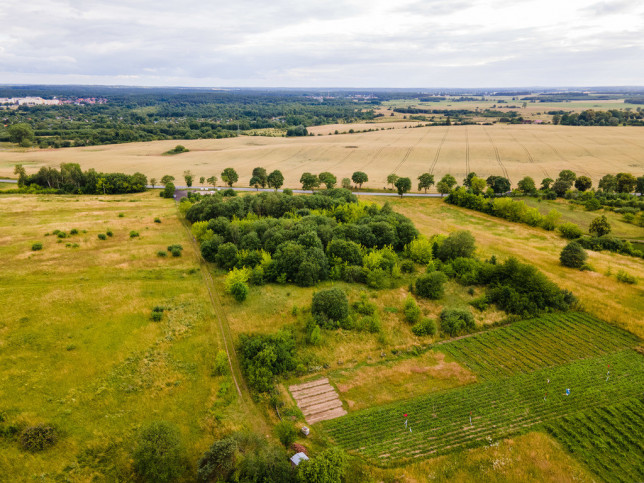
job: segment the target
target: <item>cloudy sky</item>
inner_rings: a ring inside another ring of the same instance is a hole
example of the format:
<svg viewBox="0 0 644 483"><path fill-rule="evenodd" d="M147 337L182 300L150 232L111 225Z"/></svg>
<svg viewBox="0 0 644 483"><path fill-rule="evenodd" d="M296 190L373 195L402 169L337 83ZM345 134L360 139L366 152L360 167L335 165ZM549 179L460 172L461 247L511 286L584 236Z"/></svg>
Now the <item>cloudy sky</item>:
<svg viewBox="0 0 644 483"><path fill-rule="evenodd" d="M338 0L333 2L285 0L0 0L0 83L67 83L145 85L307 87L466 87L644 85L644 0L385 0Z"/></svg>

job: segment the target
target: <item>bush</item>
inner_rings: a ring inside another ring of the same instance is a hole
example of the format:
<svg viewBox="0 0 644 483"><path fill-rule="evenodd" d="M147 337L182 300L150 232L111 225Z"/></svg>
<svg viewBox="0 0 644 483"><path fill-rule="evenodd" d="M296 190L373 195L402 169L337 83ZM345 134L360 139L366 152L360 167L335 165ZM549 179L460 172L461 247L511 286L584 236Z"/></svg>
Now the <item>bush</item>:
<svg viewBox="0 0 644 483"><path fill-rule="evenodd" d="M35 242L34 244L33 242L31 249L34 251L38 251L43 249L43 244L40 242Z"/></svg>
<svg viewBox="0 0 644 483"><path fill-rule="evenodd" d="M181 257L183 248L182 245L178 244L168 245L167 249L172 255L174 257Z"/></svg>
<svg viewBox="0 0 644 483"><path fill-rule="evenodd" d="M415 267L414 263L410 260L403 260L400 264L400 272L403 273L414 273L415 271Z"/></svg>
<svg viewBox="0 0 644 483"><path fill-rule="evenodd" d="M473 315L469 311L460 309L445 309L440 313L441 329L442 331L452 337L464 332L469 332L475 328L475 323Z"/></svg>
<svg viewBox="0 0 644 483"><path fill-rule="evenodd" d="M141 432L136 449L133 455L135 472L145 480L152 482L166 482L178 478L184 470L184 451L180 439L180 433L176 427L166 422L155 422L150 424Z"/></svg>
<svg viewBox="0 0 644 483"><path fill-rule="evenodd" d="M406 252L410 259L419 264L425 265L431 261L433 257L433 243L428 240L424 238L418 238L410 242L406 247Z"/></svg>
<svg viewBox="0 0 644 483"><path fill-rule="evenodd" d="M119 219L120 218L123 218L125 216L124 213L123 214L122 212L118 214Z"/></svg>
<svg viewBox="0 0 644 483"><path fill-rule="evenodd" d="M373 303L368 300L366 293L362 293L359 301L357 301L352 304L352 308L358 313L364 315L374 315L377 311L377 306Z"/></svg>
<svg viewBox="0 0 644 483"><path fill-rule="evenodd" d="M161 223L161 219L157 217L155 218L154 219L154 223Z"/></svg>
<svg viewBox="0 0 644 483"><path fill-rule="evenodd" d="M617 280L624 283L631 284L635 284L637 283L637 279L633 276L629 275L628 273L623 270L619 270L616 276Z"/></svg>
<svg viewBox="0 0 644 483"><path fill-rule="evenodd" d="M77 235L79 233L78 230L74 228L75 229L70 230L70 235Z"/></svg>
<svg viewBox="0 0 644 483"><path fill-rule="evenodd" d="M229 370L229 364L227 352L223 350L219 350L216 355L214 363L213 374L217 376L222 376L228 374Z"/></svg>
<svg viewBox="0 0 644 483"><path fill-rule="evenodd" d="M107 236L109 237L113 237L113 232L111 230L107 230L106 233Z"/></svg>
<svg viewBox="0 0 644 483"><path fill-rule="evenodd" d="M20 444L23 449L33 452L41 451L54 445L56 441L56 432L52 427L41 425L27 427L20 435Z"/></svg>
<svg viewBox="0 0 644 483"><path fill-rule="evenodd" d="M101 233L97 235L100 240L106 240L107 238L106 234L102 233Z"/></svg>
<svg viewBox="0 0 644 483"><path fill-rule="evenodd" d="M325 328L335 328L349 316L349 306L347 297L344 291L338 288L332 288L314 293L312 301L311 312L319 323Z"/></svg>
<svg viewBox="0 0 644 483"><path fill-rule="evenodd" d="M435 271L430 273L421 275L417 278L414 285L416 294L422 297L436 300L441 298L444 293L444 284L447 280L447 277L443 272Z"/></svg>
<svg viewBox="0 0 644 483"><path fill-rule="evenodd" d="M158 322L162 320L164 308L159 306L155 306L152 311L151 318L153 321Z"/></svg>
<svg viewBox="0 0 644 483"><path fill-rule="evenodd" d="M67 237L67 235L66 233L62 231L58 231L57 236L58 238L63 239Z"/></svg>
<svg viewBox="0 0 644 483"><path fill-rule="evenodd" d="M571 222L567 222L562 224L557 227L557 229L561 234L564 238L573 240L578 238L582 236L582 231L579 226Z"/></svg>
<svg viewBox="0 0 644 483"><path fill-rule="evenodd" d="M291 446L294 442L297 436L297 431L293 423L284 420L280 422L276 425L275 430L276 435L282 444L287 448Z"/></svg>
<svg viewBox="0 0 644 483"><path fill-rule="evenodd" d="M130 235L129 233L130 238L140 237L139 236L139 232L135 231L130 231Z"/></svg>
<svg viewBox="0 0 644 483"><path fill-rule="evenodd" d="M403 308L403 312L405 321L411 324L415 323L419 320L421 315L421 311L416 302L414 298L410 295L408 295L404 303Z"/></svg>
<svg viewBox="0 0 644 483"><path fill-rule="evenodd" d="M165 257L167 256L167 252L162 250L157 252L157 256L161 257Z"/></svg>
<svg viewBox="0 0 644 483"><path fill-rule="evenodd" d="M367 315L358 319L355 325L355 329L359 331L363 331L371 333L376 333L381 332L382 328L380 319L377 314L372 315Z"/></svg>
<svg viewBox="0 0 644 483"><path fill-rule="evenodd" d="M413 334L419 337L429 335L434 335L437 329L435 321L431 319L427 318L423 318L423 319L414 325L411 329Z"/></svg>
<svg viewBox="0 0 644 483"><path fill-rule="evenodd" d="M571 242L563 248L560 254L560 261L562 265L567 267L579 269L583 267L585 262L587 258L587 254L580 244L575 241Z"/></svg>
<svg viewBox="0 0 644 483"><path fill-rule="evenodd" d="M297 469L300 483L340 483L343 479L345 475L347 464L347 457L339 448L333 447L320 453L315 457L301 463Z"/></svg>

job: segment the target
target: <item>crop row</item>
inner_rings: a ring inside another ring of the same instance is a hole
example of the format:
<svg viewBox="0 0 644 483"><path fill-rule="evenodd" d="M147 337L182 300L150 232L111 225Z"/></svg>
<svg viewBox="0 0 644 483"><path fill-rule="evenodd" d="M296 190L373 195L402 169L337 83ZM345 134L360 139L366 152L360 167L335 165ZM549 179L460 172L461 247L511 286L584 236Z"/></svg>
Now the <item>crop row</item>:
<svg viewBox="0 0 644 483"><path fill-rule="evenodd" d="M524 320L502 328L485 332L449 343L441 345L439 350L449 355L484 379L499 377L505 377L519 373L527 373L541 368L557 366L583 358L606 354L623 350L637 345L637 338L628 333L586 314L575 312L570 313L552 314L534 319Z"/></svg>
<svg viewBox="0 0 644 483"><path fill-rule="evenodd" d="M641 395L644 378L644 358L633 350L623 351L590 359L584 359L553 368L546 368L527 374L487 381L384 406L372 408L322 423L330 437L340 446L385 464L395 464L407 459L446 453L464 447L481 445L490 439L497 439L526 431L533 426L595 407L612 404L616 401ZM611 367L611 376L606 380L607 364ZM408 425L404 427L405 413ZM570 389L570 395L566 395L566 389Z"/></svg>
<svg viewBox="0 0 644 483"><path fill-rule="evenodd" d="M618 404L600 408L595 408L548 423L546 429L591 470L605 481L616 482L644 481L644 402L640 399L630 399Z"/></svg>

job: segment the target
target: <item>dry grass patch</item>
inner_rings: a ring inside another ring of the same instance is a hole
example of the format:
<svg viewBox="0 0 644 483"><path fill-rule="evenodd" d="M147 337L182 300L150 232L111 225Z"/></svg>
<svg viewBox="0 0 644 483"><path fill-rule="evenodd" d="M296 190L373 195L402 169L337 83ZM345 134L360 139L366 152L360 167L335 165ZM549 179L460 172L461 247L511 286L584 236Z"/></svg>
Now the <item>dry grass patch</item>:
<svg viewBox="0 0 644 483"><path fill-rule="evenodd" d="M476 376L472 373L455 362L447 362L443 353L431 351L420 356L400 361L390 361L367 365L348 371L337 370L329 374L330 379L334 382L351 411L354 411L383 404L402 399L406 399L430 392L446 389L476 382Z"/></svg>

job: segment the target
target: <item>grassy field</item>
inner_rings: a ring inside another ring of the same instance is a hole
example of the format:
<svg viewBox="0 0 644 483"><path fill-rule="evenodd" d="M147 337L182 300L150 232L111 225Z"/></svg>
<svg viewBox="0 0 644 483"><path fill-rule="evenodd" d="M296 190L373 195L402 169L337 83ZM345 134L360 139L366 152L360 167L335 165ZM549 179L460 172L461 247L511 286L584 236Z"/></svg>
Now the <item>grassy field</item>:
<svg viewBox="0 0 644 483"><path fill-rule="evenodd" d="M40 480L45 481L128 481L132 479L130 454L140 425L156 420L166 420L178 425L192 465L218 432L238 419L227 405L235 397L227 377L212 377L213 358L219 346L218 333L213 327L214 316L196 259L173 202L159 198L154 192L132 195L100 197L4 195L0 199L0 257L3 261L0 277L0 297L5 301L0 322L0 436L0 475L10 476L12 481ZM11 430L41 423L54 426L60 440L50 449L34 454L22 450ZM158 257L156 253L175 243L184 245L183 257ZM162 322L152 322L150 313L155 306L165 306ZM227 424L217 422L218 413L227 414ZM59 239L52 231L63 230L69 237ZM44 244L41 251L30 250L35 241ZM98 239L98 233L114 232L104 241ZM139 237L129 237L132 230L139 232ZM73 228L80 233L68 235Z"/></svg>
<svg viewBox="0 0 644 483"><path fill-rule="evenodd" d="M561 266L559 259L560 251L568 242L555 233L507 221L474 211L449 205L437 199L424 199L404 198L390 200L392 207L413 220L420 232L426 236L465 229L471 231L476 239L479 255L486 258L494 255L503 259L512 256L536 266L561 287L572 291L579 299L586 310L597 317L626 329L644 339L644 276L644 261L637 258L605 252L588 252L588 261L595 271L582 272ZM635 285L627 285L618 281L614 276L621 269L636 277L639 283ZM369 199L378 203L384 202L374 197Z"/></svg>
<svg viewBox="0 0 644 483"><path fill-rule="evenodd" d="M306 171L314 172L331 171L339 180L359 170L366 172L370 178L365 188L383 189L389 173L411 177L416 188L416 178L423 172L432 172L439 178L449 172L461 181L468 172L474 171L480 176L499 175L508 176L515 185L523 176L530 176L539 181L545 177L555 178L562 169L569 169L592 178L595 184L605 173L630 172L637 176L644 172L644 161L641 156L643 127L589 127L500 125L490 126L437 126L405 129L401 123L396 129L363 133L297 138L243 137L217 140L165 141L61 149L0 151L0 176L12 175L15 163L22 163L30 174L45 165L56 166L63 162L78 162L84 169L93 168L103 171L141 172L158 180L165 174L171 174L181 181L184 170L190 170L198 177L219 176L223 168L233 166L240 175L239 186L247 186L253 167L262 166L268 170L279 169L285 174L285 187L298 187L301 174ZM161 155L178 144L184 144L190 151L176 156Z"/></svg>

